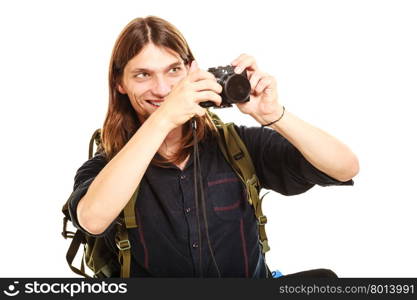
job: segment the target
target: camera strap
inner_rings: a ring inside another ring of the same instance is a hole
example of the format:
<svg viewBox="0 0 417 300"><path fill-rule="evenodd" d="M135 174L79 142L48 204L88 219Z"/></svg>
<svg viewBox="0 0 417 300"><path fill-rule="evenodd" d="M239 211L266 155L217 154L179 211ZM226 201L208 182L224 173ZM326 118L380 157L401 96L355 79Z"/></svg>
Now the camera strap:
<svg viewBox="0 0 417 300"><path fill-rule="evenodd" d="M197 123L194 117L191 121L191 125L193 133L193 154L194 176L194 182L195 200L197 223L198 234L199 252L199 269L200 277L203 277L202 262L202 245L200 217L200 213L199 198L201 201L201 209L203 217L204 223L205 233L210 253L212 259L218 275L218 277L222 277L216 261L212 247L209 235L207 218L206 209L206 200L205 202L203 183L201 173L201 166L199 156L198 143L196 133Z"/></svg>

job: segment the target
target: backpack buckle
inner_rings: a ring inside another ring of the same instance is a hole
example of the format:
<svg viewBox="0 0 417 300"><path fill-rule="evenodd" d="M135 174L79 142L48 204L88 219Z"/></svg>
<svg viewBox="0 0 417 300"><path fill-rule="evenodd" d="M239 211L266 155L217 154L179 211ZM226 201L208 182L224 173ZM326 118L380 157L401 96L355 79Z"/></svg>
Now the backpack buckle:
<svg viewBox="0 0 417 300"><path fill-rule="evenodd" d="M244 153L241 151L238 153L233 155L233 157L235 160L239 160L243 158L244 157Z"/></svg>
<svg viewBox="0 0 417 300"><path fill-rule="evenodd" d="M62 235L65 239L69 238L73 238L75 234L75 232L69 231L67 229L67 224L69 219L66 217L64 217L63 220L63 230L61 234L62 234Z"/></svg>
<svg viewBox="0 0 417 300"><path fill-rule="evenodd" d="M269 251L270 249L269 245L267 240L263 240L265 241L259 241L259 242L261 245L262 249L262 253L265 253Z"/></svg>
<svg viewBox="0 0 417 300"><path fill-rule="evenodd" d="M256 192L258 192L259 194L260 188L259 181L255 173L251 178L246 181L247 186L253 186L255 188Z"/></svg>
<svg viewBox="0 0 417 300"><path fill-rule="evenodd" d="M261 225L265 225L267 222L267 217L264 215L260 216L258 218L258 224Z"/></svg>
<svg viewBox="0 0 417 300"><path fill-rule="evenodd" d="M129 250L131 247L130 241L126 239L127 240L123 240L116 242L116 244L117 248L121 251Z"/></svg>

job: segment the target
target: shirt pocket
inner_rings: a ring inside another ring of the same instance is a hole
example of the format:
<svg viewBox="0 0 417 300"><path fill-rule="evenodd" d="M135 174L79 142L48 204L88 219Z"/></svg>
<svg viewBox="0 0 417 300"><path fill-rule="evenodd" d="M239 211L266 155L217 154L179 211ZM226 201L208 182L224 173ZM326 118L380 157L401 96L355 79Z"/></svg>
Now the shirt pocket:
<svg viewBox="0 0 417 300"><path fill-rule="evenodd" d="M220 173L208 176L207 180L208 188L208 198L214 212L221 220L230 221L238 220L242 217L243 211L244 188L242 183L238 176L233 172L228 172L226 173Z"/></svg>

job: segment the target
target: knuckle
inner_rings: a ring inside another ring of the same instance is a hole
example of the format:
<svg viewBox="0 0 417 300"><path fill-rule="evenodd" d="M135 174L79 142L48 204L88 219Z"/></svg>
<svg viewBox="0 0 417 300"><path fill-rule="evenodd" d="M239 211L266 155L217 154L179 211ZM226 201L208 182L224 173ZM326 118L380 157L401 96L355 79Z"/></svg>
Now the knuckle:
<svg viewBox="0 0 417 300"><path fill-rule="evenodd" d="M217 87L218 93L221 93L223 89L223 87L219 84L217 82Z"/></svg>
<svg viewBox="0 0 417 300"><path fill-rule="evenodd" d="M199 116L204 116L205 114L205 110L203 108L199 107L199 109L197 113Z"/></svg>

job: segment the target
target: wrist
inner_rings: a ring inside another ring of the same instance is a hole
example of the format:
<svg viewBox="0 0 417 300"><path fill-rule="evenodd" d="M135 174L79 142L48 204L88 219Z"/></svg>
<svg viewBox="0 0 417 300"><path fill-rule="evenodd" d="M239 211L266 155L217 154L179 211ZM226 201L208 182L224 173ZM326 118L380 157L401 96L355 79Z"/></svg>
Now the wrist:
<svg viewBox="0 0 417 300"><path fill-rule="evenodd" d="M285 113L285 107L281 105L279 105L277 109L272 113L268 114L264 114L260 116L253 116L258 122L263 127L269 126L277 122L279 122L284 115Z"/></svg>
<svg viewBox="0 0 417 300"><path fill-rule="evenodd" d="M149 116L146 122L149 122L152 127L162 132L166 132L167 134L176 127L161 113L157 110Z"/></svg>
<svg viewBox="0 0 417 300"><path fill-rule="evenodd" d="M262 124L262 127L265 127L277 124L283 117L285 112L285 108L283 105L282 110L282 112L279 118L274 120L275 121L270 122L266 124Z"/></svg>

